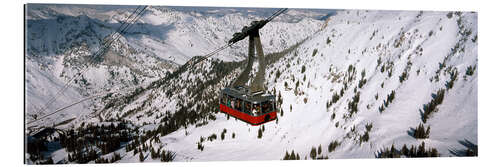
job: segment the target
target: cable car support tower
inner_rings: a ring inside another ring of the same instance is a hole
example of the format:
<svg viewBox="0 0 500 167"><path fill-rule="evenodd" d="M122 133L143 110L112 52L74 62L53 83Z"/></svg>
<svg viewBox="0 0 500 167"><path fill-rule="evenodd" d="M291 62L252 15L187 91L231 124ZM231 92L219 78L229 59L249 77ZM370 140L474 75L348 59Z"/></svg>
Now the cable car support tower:
<svg viewBox="0 0 500 167"><path fill-rule="evenodd" d="M250 26L244 26L241 32L234 33L232 39L228 41L228 44L231 45L249 36L248 55L247 66L243 71L231 85L234 88L242 88L246 87L246 83L248 82L250 73L252 69L255 56L255 50L257 53L259 63L258 70L253 80L250 85L249 90L246 91L247 95L249 93L253 94L265 91L264 85L265 77L265 73L266 63L260 38L259 30L265 26L269 22L279 15L283 13L288 9L284 8L279 10L267 19L258 21L253 21Z"/></svg>

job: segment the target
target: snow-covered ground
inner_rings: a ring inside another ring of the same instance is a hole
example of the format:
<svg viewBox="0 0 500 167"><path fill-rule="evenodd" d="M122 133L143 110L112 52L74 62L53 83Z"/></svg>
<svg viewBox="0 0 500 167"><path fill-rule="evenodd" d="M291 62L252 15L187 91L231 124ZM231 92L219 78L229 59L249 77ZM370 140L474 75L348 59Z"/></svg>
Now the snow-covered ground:
<svg viewBox="0 0 500 167"><path fill-rule="evenodd" d="M276 120L260 126L252 126L220 113L215 113L215 120L209 120L204 126L189 125L164 136L158 135L160 142L146 141L151 147L174 151L177 155L174 161L255 160L282 160L286 152L297 152L302 159L310 159L311 148L322 148L321 156L332 158L374 158L378 151L393 145L398 149L405 145L417 145L424 141L427 148L436 148L440 156L454 156L452 150L467 149L459 142L466 140L478 145L477 127L477 13L469 12L389 11L341 10L324 21L312 17L295 22L271 22L261 32L265 54L283 50L302 40L307 39L277 61L268 65L266 73L266 86L270 92L282 95L283 101L280 107L283 114ZM211 104L207 101L200 101L195 98L199 96L211 100L216 99L217 92L240 72L241 68L217 76L217 59L229 62L243 59L247 50L246 41L241 41L238 45L223 52L192 69L182 71L157 85L152 86L139 95L132 96L134 101L102 110L105 118L120 118L131 122L142 130L153 130L158 126L165 113L174 113L189 104L188 108L204 107ZM201 12L186 13L185 9L172 12L162 12L161 8L153 8L142 20L147 23L170 29L169 33L158 35L126 36L129 46L178 65L185 63L194 55L201 55L225 43L232 33L255 18L247 15L227 14L217 17ZM424 123L421 113L439 89L446 89L443 101ZM416 139L410 135L412 129L421 123L431 127L428 139ZM117 151L123 158L117 162L137 162L140 156L122 148ZM372 124L368 141L362 142L360 138L367 130L367 124ZM337 141L341 144L332 152L328 152L328 144ZM396 96L388 105L384 105L386 98L393 90ZM360 99L354 112L351 106L357 93ZM200 138L204 138L203 151L197 148ZM261 139L257 137L259 128L265 128ZM296 13L304 13L292 9L282 17ZM32 73L28 77L37 78L44 73ZM145 162L160 160L145 156ZM216 140L206 140L212 134L217 136ZM338 100L332 102L333 94L338 94ZM223 141L220 133L227 130ZM191 89L202 87L197 93Z"/></svg>
<svg viewBox="0 0 500 167"><path fill-rule="evenodd" d="M268 9L263 13L244 12L251 9L240 8L236 12L229 8L221 8L224 13L201 15L211 12L210 8L197 8L194 12L182 7L153 7L147 8L142 17L112 44L111 51L104 55L104 61L96 64L91 64L90 58L99 50L102 40L119 28L121 22L125 21L137 6L104 6L82 5L29 4L26 17L27 21L26 72L26 90L29 94L26 105L26 113L33 116L27 117L28 122L35 118L49 113L61 107L66 106L87 96L105 91L121 89L134 86L144 86L164 76L186 62L193 57L204 55L225 44L232 37L232 33L236 32L253 20L268 17L274 10ZM262 36L262 40L267 51L276 52L285 49L312 34L322 22L316 18L327 14L315 12L311 13L297 12L292 12L288 15L289 20L282 19L271 23L261 31L267 34ZM105 103L96 98L90 102L73 111L59 113L54 116L32 124L31 126L49 125L101 110ZM246 42L241 42L221 52L214 57L226 61L242 61L246 53ZM69 85L65 97L55 95L68 81ZM54 103L48 106L46 110L42 110L52 97L57 97ZM72 80L79 72L83 75ZM292 19L303 15L300 20Z"/></svg>
<svg viewBox="0 0 500 167"><path fill-rule="evenodd" d="M218 114L217 120L201 127L190 127L162 137L162 143L168 143L167 148L178 152L178 161L243 160L271 160L282 159L285 153L293 150L303 158L308 157L312 147L323 146L323 154L331 158L373 158L376 152L393 144L399 149L403 145L417 145L424 141L427 147L436 147L441 156L452 156L450 150L466 148L458 142L467 140L477 144L477 72L470 76L466 76L466 67L477 65L477 43L473 42L473 37L477 32L477 15L473 13L463 13L447 19L446 12L432 12L380 11L341 11L331 18L326 28L313 36L296 50L296 56L292 53L283 58L268 70L269 75L279 69L282 75L274 83L274 75L267 79L269 88L275 88L283 97L282 109L284 114L278 121L265 124L265 129L262 139L257 138L258 128L232 118L228 121L223 114ZM458 76L454 86L445 93L443 104L439 105L439 111L431 116L425 125L431 127L429 139L415 139L407 132L422 122L419 111L432 99L432 94L445 87L450 75L444 72L438 73L440 81L428 81L437 74L436 72L447 55L446 67L457 68ZM347 73L349 64L356 68L355 75L357 79L349 83L344 95L328 109L326 104L335 92L339 92L343 85L343 76ZM226 140L204 141L204 151L197 150L196 144L202 135L205 138L212 134L220 135L227 128ZM352 117L348 117L348 103L355 94L354 89L360 92L359 109ZM396 99L381 113L378 108L383 104L383 100L394 89ZM359 144L359 137L365 132L365 125L371 123L373 127L369 134L369 141ZM292 78L300 80L299 95L295 94L293 89L286 89L284 83L295 85ZM407 66L408 62L412 63L407 81L400 82L399 77ZM471 31L471 36L459 35L458 19L462 20L465 29ZM339 148L330 153L326 151L329 143L336 140L342 143ZM393 63L391 78L386 72L380 72L381 65ZM363 69L366 73L367 83L360 89L357 81L360 77ZM457 44L465 51L452 54L450 50ZM401 35L406 34L398 49L394 45ZM380 57L382 63L377 67L377 61ZM301 73L302 66L306 66L306 71ZM335 119L331 120L332 113L336 113ZM318 50L316 55L312 57L314 49ZM334 80L336 75L340 75L340 80ZM232 133L236 133L234 139L230 137ZM459 43L462 38L466 38L465 42ZM355 126L354 134L350 131ZM304 104L304 98L309 99Z"/></svg>

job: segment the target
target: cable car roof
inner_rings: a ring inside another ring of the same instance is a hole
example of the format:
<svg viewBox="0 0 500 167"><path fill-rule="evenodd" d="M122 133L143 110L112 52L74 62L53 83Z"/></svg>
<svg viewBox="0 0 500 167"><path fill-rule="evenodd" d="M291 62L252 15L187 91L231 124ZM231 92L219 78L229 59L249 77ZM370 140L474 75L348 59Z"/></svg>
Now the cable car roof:
<svg viewBox="0 0 500 167"><path fill-rule="evenodd" d="M273 101L275 100L275 96L267 93L254 94L254 95L247 93L247 91L248 89L244 87L240 87L236 88L224 88L222 91L223 94L226 94L230 96L250 102L255 104L258 103L269 101Z"/></svg>

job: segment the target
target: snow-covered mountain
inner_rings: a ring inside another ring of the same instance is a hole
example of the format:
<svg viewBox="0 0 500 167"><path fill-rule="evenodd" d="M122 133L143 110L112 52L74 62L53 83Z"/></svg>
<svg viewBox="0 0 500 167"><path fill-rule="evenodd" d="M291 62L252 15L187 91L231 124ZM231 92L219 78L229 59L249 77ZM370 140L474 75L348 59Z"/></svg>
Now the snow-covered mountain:
<svg viewBox="0 0 500 167"><path fill-rule="evenodd" d="M247 12L253 9L213 8L201 8L190 11L183 7L153 7L147 8L142 17L113 43L111 49L102 57L98 63L94 63L92 56L98 51L105 39L110 39L109 35L117 30L120 26L136 10L136 6L57 5L56 5L30 4L26 16L27 27L26 38L26 87L27 97L26 109L27 121L61 108L90 95L104 91L117 90L134 86L144 85L164 77L167 73L172 72L195 56L201 56L208 53L225 44L231 38L233 33L238 31L245 25L256 19L262 19L273 13L273 9L260 10L267 12L261 13ZM287 48L316 31L321 22L319 17L329 14L324 12L305 13L301 12L292 12L286 16L270 23L262 31L269 35L262 36L266 51L274 52ZM100 110L105 104L94 101L77 104L78 112L61 113L42 122L47 125L72 119L86 120L88 114ZM244 60L246 53L246 43L241 42L213 57L226 61L239 61ZM70 79L70 87L59 97L57 92L62 89ZM53 97L58 97L47 109L43 109L47 103ZM220 11L226 11L217 15L207 13L216 13Z"/></svg>
<svg viewBox="0 0 500 167"><path fill-rule="evenodd" d="M472 12L367 11L363 10L341 10L334 13L291 9L261 30L264 49L268 59L265 84L269 92L275 93L281 102L278 120L259 126L252 126L218 112L218 92L234 80L244 67L247 41L241 41L235 46L194 66L189 63L200 59L195 55L202 55L223 44L237 31L252 20L263 17L248 9L243 12L233 9L221 9L203 8L197 12L181 7L174 9L155 7L149 10L129 34L121 38L114 48L115 55L129 57L131 62L106 60L88 71L119 66L129 72L120 72L123 83L114 82L93 86L76 85L66 95L77 99L99 90L117 85L124 87L134 85L131 75L136 75L142 88L122 94L110 94L104 98L96 99L91 111L82 114L86 118L55 127L85 133L85 129L97 125L126 123L132 137L123 141L128 146L118 147L111 152L96 147L98 160L81 161L91 163L106 159L116 162L164 161L156 155L164 151L176 154L172 161L255 160L268 160L289 159L284 155L299 155L301 159L338 158L365 158L384 157L384 150L393 147L403 155L403 145L417 147L425 141L425 149L435 148L439 156L464 156L477 145L477 14ZM27 54L27 97L31 89L41 99L47 94L38 93L38 88L54 89L64 81L64 77L52 77L79 66L72 64L65 68L60 65L69 60L85 65L81 57L62 54L32 55ZM46 157L52 157L53 162L68 163L82 163L73 159L78 153L64 146L44 152ZM87 75L92 85L97 84L98 77L110 78L95 72ZM113 25L113 19L101 16L94 22ZM37 21L51 18L40 14L53 12L37 12L31 18ZM427 131L427 137L416 137L421 123ZM134 69L151 69L143 74L134 73ZM150 62L138 67L133 64L142 60ZM170 66L163 68L158 67L159 61ZM56 138L48 139L49 143L59 142ZM92 48L92 44L74 46ZM87 19L98 18L88 13ZM80 38L88 43L93 39ZM35 49L47 43L42 41ZM121 7L112 13L120 13ZM262 131L262 137L258 137L258 131ZM82 104L81 109L90 109ZM116 153L121 158L115 159ZM77 107L68 110L76 111Z"/></svg>

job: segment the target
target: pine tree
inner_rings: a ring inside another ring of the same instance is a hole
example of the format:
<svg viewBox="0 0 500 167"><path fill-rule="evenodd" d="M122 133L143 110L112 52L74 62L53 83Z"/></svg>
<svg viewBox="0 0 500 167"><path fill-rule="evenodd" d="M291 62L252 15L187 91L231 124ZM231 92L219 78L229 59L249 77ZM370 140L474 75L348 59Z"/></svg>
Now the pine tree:
<svg viewBox="0 0 500 167"><path fill-rule="evenodd" d="M428 138L430 133L430 126L427 127L427 130L424 129L426 129L423 124L418 124L420 125L416 127L413 135L415 138L420 139Z"/></svg>
<svg viewBox="0 0 500 167"><path fill-rule="evenodd" d="M425 133L425 137L428 138L429 138L430 134L430 126L428 126L426 132Z"/></svg>
<svg viewBox="0 0 500 167"><path fill-rule="evenodd" d="M280 70L278 69L276 73L276 74L275 78L279 78L281 74Z"/></svg>
<svg viewBox="0 0 500 167"><path fill-rule="evenodd" d="M294 151L293 149L290 156L291 161L292 160L295 160L296 158Z"/></svg>
<svg viewBox="0 0 500 167"><path fill-rule="evenodd" d="M120 154L115 152L113 155L111 162L112 161L113 162L117 162L115 161L121 160Z"/></svg>
<svg viewBox="0 0 500 167"><path fill-rule="evenodd" d="M408 157L410 156L408 156L409 154L408 153L409 151L406 144L404 144L401 150L402 154Z"/></svg>
<svg viewBox="0 0 500 167"><path fill-rule="evenodd" d="M196 143L198 144L198 149L202 151L203 151L204 147L201 142Z"/></svg>
<svg viewBox="0 0 500 167"><path fill-rule="evenodd" d="M393 143L390 150L390 153L391 157L395 157L396 151Z"/></svg>
<svg viewBox="0 0 500 167"><path fill-rule="evenodd" d="M413 144L410 149L410 154L409 152L410 157L415 157L416 155L416 149Z"/></svg>
<svg viewBox="0 0 500 167"><path fill-rule="evenodd" d="M152 159L156 159L156 154L154 149L152 147L150 153L151 151L151 155Z"/></svg>
<svg viewBox="0 0 500 167"><path fill-rule="evenodd" d="M360 141L361 142L367 142L369 139L369 131L367 131L369 130L365 131L365 133L361 136Z"/></svg>
<svg viewBox="0 0 500 167"><path fill-rule="evenodd" d="M334 142L330 142L330 144L328 146L328 152L331 152L335 150L336 146L336 141Z"/></svg>
<svg viewBox="0 0 500 167"><path fill-rule="evenodd" d="M422 144L419 146L418 147L417 153L416 157L424 157L425 155L425 144L423 141Z"/></svg>
<svg viewBox="0 0 500 167"><path fill-rule="evenodd" d="M142 152L142 150L139 155L139 159L141 163L142 162L144 161L144 156Z"/></svg>
<svg viewBox="0 0 500 167"><path fill-rule="evenodd" d="M287 150L286 153L283 159L284 160L289 160L290 158L290 156Z"/></svg>
<svg viewBox="0 0 500 167"><path fill-rule="evenodd" d="M162 150L161 154L160 159L162 162L165 162L167 158L165 150Z"/></svg>
<svg viewBox="0 0 500 167"><path fill-rule="evenodd" d="M68 155L68 160L69 162L73 161L73 160L70 153L68 153L67 157Z"/></svg>
<svg viewBox="0 0 500 167"><path fill-rule="evenodd" d="M310 157L313 159L316 159L317 153L315 146L314 148L313 146L310 153Z"/></svg>
<svg viewBox="0 0 500 167"><path fill-rule="evenodd" d="M439 154L436 148L432 148L431 151L430 156L433 157L438 157L439 155Z"/></svg>
<svg viewBox="0 0 500 167"><path fill-rule="evenodd" d="M258 133L258 137L259 139L262 138L262 132L261 128L259 128Z"/></svg>
<svg viewBox="0 0 500 167"><path fill-rule="evenodd" d="M166 154L164 150L162 150L160 158L162 162L166 161Z"/></svg>

